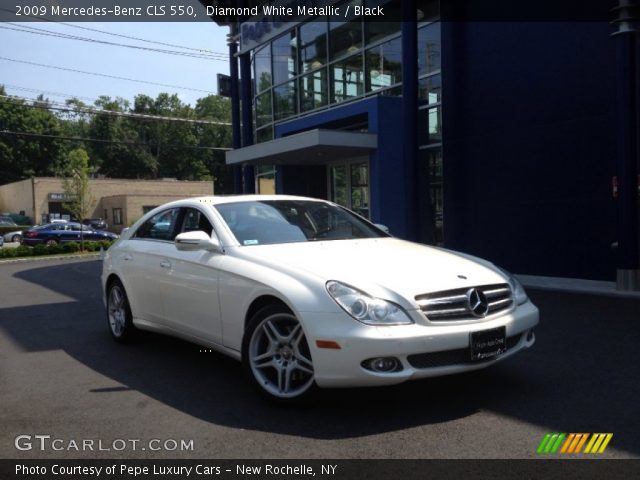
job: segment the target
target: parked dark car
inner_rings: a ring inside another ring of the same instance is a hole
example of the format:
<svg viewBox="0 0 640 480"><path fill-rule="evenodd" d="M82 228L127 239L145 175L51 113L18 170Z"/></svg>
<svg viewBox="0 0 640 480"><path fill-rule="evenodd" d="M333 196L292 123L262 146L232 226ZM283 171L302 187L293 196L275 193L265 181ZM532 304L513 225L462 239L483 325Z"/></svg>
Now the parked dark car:
<svg viewBox="0 0 640 480"><path fill-rule="evenodd" d="M0 246L1 248L4 244L4 240L3 236L0 235Z"/></svg>
<svg viewBox="0 0 640 480"><path fill-rule="evenodd" d="M6 216L0 216L0 225L7 226L15 226L16 224L14 220L10 217Z"/></svg>
<svg viewBox="0 0 640 480"><path fill-rule="evenodd" d="M108 228L108 224L101 218L91 218L87 219L84 219L82 223L87 226L89 226L96 230L105 230Z"/></svg>
<svg viewBox="0 0 640 480"><path fill-rule="evenodd" d="M23 232L22 241L23 245L32 245L43 244L50 245L68 242L79 242L80 238L81 228L83 233L83 239L87 241L114 240L119 236L110 232L96 230L88 226L73 222L67 223L53 223L34 227Z"/></svg>

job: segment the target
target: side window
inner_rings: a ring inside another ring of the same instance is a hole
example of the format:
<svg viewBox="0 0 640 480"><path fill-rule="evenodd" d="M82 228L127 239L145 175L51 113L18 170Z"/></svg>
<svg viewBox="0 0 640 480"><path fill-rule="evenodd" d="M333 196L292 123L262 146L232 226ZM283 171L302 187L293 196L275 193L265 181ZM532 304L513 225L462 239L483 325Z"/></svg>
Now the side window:
<svg viewBox="0 0 640 480"><path fill-rule="evenodd" d="M179 233L202 230L209 235L211 235L213 229L211 224L205 215L199 210L192 208L185 208L182 225Z"/></svg>
<svg viewBox="0 0 640 480"><path fill-rule="evenodd" d="M133 237L141 239L146 239L165 240L172 241L175 235L174 234L176 223L179 215L179 208L175 208L163 211L151 217L138 228Z"/></svg>

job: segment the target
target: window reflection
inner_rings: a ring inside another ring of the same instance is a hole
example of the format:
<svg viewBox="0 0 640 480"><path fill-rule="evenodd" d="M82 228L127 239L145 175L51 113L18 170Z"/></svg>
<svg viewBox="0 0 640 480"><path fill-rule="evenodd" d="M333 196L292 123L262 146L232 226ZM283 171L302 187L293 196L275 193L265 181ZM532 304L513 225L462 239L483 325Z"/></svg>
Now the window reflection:
<svg viewBox="0 0 640 480"><path fill-rule="evenodd" d="M271 93L272 92L268 91L256 97L255 105L256 117L256 128L269 124L273 121L272 114L272 106Z"/></svg>
<svg viewBox="0 0 640 480"><path fill-rule="evenodd" d="M331 66L331 70L330 77L332 81L332 102L339 102L364 94L364 78L362 60L362 53L337 62Z"/></svg>
<svg viewBox="0 0 640 480"><path fill-rule="evenodd" d="M274 119L278 120L286 118L296 113L296 93L295 80L278 86L273 89L274 95Z"/></svg>
<svg viewBox="0 0 640 480"><path fill-rule="evenodd" d="M368 50L366 56L368 78L370 86L369 90L373 91L399 83L402 79L402 67L401 44L400 38L395 39Z"/></svg>
<svg viewBox="0 0 640 480"><path fill-rule="evenodd" d="M421 28L418 32L418 64L419 76L440 70L441 65L440 44L440 23L434 23Z"/></svg>
<svg viewBox="0 0 640 480"><path fill-rule="evenodd" d="M360 17L354 17L351 13L348 19L341 21L333 21L329 22L329 45L330 61L346 55L350 55L358 51L362 46L362 21ZM361 1L352 1L344 4L343 9L347 4L357 5L361 5ZM354 9L352 5L348 11L353 12Z"/></svg>
<svg viewBox="0 0 640 480"><path fill-rule="evenodd" d="M380 17L382 21L376 21L377 17L368 17L364 23L366 34L366 42L370 44L383 38L400 32L402 15L401 14L401 0L366 0L365 6L374 9L379 6L383 6L384 17Z"/></svg>
<svg viewBox="0 0 640 480"><path fill-rule="evenodd" d="M326 64L327 58L327 25L326 21L315 20L301 26L299 30L300 32L300 58L301 72L306 72L310 70L314 70Z"/></svg>
<svg viewBox="0 0 640 480"><path fill-rule="evenodd" d="M327 72L326 68L301 77L301 100L300 98L301 111L308 111L326 105L328 100L327 89Z"/></svg>
<svg viewBox="0 0 640 480"><path fill-rule="evenodd" d="M255 89L256 92L260 92L271 86L271 60L270 45L268 45L258 50L257 50L254 56L254 75L256 88Z"/></svg>
<svg viewBox="0 0 640 480"><path fill-rule="evenodd" d="M297 38L295 34L295 30L292 31L280 37L274 41L272 45L273 67L273 81L276 85L292 78L296 75L296 64Z"/></svg>
<svg viewBox="0 0 640 480"><path fill-rule="evenodd" d="M442 102L441 101L441 76L439 74L424 78L419 80L419 97L421 101L420 103L430 105Z"/></svg>

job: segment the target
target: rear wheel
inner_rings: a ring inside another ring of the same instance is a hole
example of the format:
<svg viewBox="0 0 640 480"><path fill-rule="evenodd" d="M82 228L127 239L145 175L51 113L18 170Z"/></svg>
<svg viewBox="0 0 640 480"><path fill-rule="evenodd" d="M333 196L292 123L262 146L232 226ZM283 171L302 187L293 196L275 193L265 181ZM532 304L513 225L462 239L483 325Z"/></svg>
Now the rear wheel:
<svg viewBox="0 0 640 480"><path fill-rule="evenodd" d="M131 311L127 296L123 286L119 280L115 280L108 286L107 297L107 318L109 329L115 341L125 343L133 338L136 334L136 330L133 324Z"/></svg>
<svg viewBox="0 0 640 480"><path fill-rule="evenodd" d="M315 388L314 369L308 344L302 326L295 316L283 306L273 305L264 308L257 312L250 321L243 340L242 357L245 370L256 387L270 399L280 402L298 401L310 395Z"/></svg>
<svg viewBox="0 0 640 480"><path fill-rule="evenodd" d="M21 240L21 235L16 235L18 234L11 236L11 241L14 243L20 242Z"/></svg>
<svg viewBox="0 0 640 480"><path fill-rule="evenodd" d="M58 241L54 239L49 239L44 243L48 246L50 246L57 245Z"/></svg>

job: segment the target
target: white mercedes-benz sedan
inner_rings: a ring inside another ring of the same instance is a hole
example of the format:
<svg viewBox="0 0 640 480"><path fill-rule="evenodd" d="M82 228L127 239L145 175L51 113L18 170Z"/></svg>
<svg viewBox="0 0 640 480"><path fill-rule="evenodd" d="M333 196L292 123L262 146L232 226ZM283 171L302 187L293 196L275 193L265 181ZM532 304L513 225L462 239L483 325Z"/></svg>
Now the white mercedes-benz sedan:
<svg viewBox="0 0 640 480"><path fill-rule="evenodd" d="M515 278L489 262L468 255L400 240L389 235L384 229L333 203L304 197L247 195L241 196L192 198L166 204L149 212L122 234L105 254L102 278L109 330L116 341L126 342L141 328L177 336L239 359L258 390L270 398L283 401L301 399L315 388L388 385L419 378L451 374L484 368L533 345L535 339L533 331L540 315Z"/></svg>

